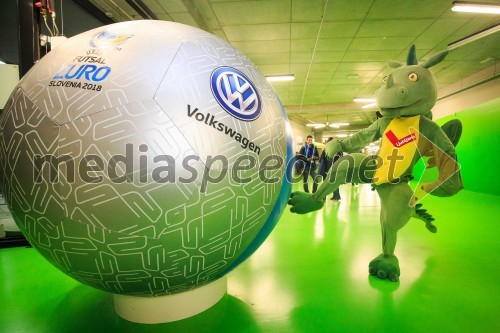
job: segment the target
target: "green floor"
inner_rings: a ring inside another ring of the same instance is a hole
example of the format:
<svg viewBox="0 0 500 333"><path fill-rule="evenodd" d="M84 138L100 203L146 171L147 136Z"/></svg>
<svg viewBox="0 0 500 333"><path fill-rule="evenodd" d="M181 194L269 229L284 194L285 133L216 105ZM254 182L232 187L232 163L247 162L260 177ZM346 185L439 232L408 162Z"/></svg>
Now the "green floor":
<svg viewBox="0 0 500 333"><path fill-rule="evenodd" d="M463 191L451 199L429 198L423 203L436 218L437 234L429 233L421 221L413 220L400 232L397 253L400 260L402 274L400 283L382 281L366 274L369 260L380 253L380 231L378 223L378 198L366 185L358 186L344 185L341 189L342 201L339 205L329 201L321 212L300 216L286 212L269 238L253 256L228 275L228 294L212 308L194 317L173 323L157 325L138 325L121 319L115 315L111 295L77 283L53 267L32 248L0 249L0 332L188 332L282 332L286 333L305 332L500 332L500 254L499 197Z"/></svg>

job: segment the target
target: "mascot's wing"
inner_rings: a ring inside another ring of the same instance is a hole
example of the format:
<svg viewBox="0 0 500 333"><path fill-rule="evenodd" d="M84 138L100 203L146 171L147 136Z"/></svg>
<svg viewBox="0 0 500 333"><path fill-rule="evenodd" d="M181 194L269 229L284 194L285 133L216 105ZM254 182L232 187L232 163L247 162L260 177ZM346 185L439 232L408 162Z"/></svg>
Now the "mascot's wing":
<svg viewBox="0 0 500 333"><path fill-rule="evenodd" d="M456 147L460 139L462 132L462 124L459 119L454 119L445 123L441 128L450 140L455 147ZM430 149L424 152L424 156L431 157L428 161L428 168L436 167L436 162L434 154L434 145L432 145ZM443 156L446 157L446 155Z"/></svg>
<svg viewBox="0 0 500 333"><path fill-rule="evenodd" d="M463 188L463 184L460 173L460 166L458 163L455 147L459 140L461 132L461 123L457 119L447 123L441 128L437 127L434 122L434 126L429 125L431 132L426 133L431 136L425 139L428 143L426 148L422 155L431 155L430 164L436 166L439 171L438 179L433 182L425 184L421 187L424 191L434 196L450 196L455 194Z"/></svg>

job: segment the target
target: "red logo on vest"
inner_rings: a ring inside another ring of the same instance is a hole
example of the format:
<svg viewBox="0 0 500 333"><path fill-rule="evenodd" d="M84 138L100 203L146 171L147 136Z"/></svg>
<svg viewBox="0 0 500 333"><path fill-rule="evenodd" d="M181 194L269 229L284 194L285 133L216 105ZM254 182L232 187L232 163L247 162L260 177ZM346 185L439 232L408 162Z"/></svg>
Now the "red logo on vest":
<svg viewBox="0 0 500 333"><path fill-rule="evenodd" d="M395 147L399 147L403 146L408 143L416 140L415 134L412 133L400 139L398 139L391 129L385 135Z"/></svg>

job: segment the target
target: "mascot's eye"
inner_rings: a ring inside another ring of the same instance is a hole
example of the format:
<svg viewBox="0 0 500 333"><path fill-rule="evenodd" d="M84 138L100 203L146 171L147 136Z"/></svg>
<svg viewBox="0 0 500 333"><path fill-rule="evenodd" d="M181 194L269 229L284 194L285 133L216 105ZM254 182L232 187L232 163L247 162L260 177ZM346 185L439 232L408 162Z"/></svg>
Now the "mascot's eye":
<svg viewBox="0 0 500 333"><path fill-rule="evenodd" d="M384 76L382 82L383 80L384 85L387 81L387 76Z"/></svg>
<svg viewBox="0 0 500 333"><path fill-rule="evenodd" d="M416 73L410 73L408 76L409 80L413 82L417 81L418 79L418 74Z"/></svg>

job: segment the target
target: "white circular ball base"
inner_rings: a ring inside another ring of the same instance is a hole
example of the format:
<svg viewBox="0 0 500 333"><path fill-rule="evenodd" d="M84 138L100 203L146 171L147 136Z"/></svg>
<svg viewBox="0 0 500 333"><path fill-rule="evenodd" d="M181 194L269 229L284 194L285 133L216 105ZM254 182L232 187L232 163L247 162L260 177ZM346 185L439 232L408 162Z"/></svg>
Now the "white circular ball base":
<svg viewBox="0 0 500 333"><path fill-rule="evenodd" d="M124 319L132 322L148 324L154 324L171 322L191 317L204 311L216 304L225 294L227 290L227 277L225 276L220 279L198 288L177 294L152 297L143 297L114 294L114 307L118 315Z"/></svg>

